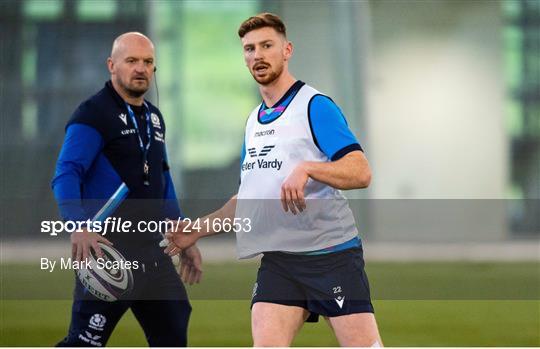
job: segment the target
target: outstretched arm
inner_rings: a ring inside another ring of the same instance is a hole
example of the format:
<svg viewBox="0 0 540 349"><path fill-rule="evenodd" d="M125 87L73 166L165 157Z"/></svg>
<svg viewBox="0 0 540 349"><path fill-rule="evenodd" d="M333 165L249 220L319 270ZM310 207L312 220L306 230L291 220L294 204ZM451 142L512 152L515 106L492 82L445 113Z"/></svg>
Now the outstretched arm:
<svg viewBox="0 0 540 349"><path fill-rule="evenodd" d="M166 237L169 241L169 244L165 250L165 252L172 256L178 253L179 251L184 250L195 244L200 238L220 233L221 231L213 230L213 224L205 225L199 230L192 230L189 232L184 231L187 225L185 222L179 222L179 224L171 229L166 233ZM212 221L217 220L222 221L227 218L233 220L235 215L237 195L235 195L223 206L219 209L208 215L200 218L201 222L207 220Z"/></svg>

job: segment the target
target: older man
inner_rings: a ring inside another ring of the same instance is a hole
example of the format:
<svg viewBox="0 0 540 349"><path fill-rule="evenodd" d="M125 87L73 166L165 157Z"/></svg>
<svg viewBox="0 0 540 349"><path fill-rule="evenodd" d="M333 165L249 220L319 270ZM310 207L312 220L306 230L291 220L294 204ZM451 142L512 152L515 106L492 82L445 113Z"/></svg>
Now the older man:
<svg viewBox="0 0 540 349"><path fill-rule="evenodd" d="M119 187L127 187L127 197L112 215L132 221L134 227L140 226L136 222L179 218L181 214L168 166L165 143L165 124L159 109L144 99L156 69L153 43L141 33L131 32L116 37L107 65L111 78L99 92L84 102L76 109L66 127L66 133L52 185L63 219L74 221L84 221L94 216L102 207L103 203L115 193ZM135 229L129 232L115 231L107 234L108 239L94 232L83 230L71 234L73 259L85 260L93 250L98 255L102 254L98 242L112 244L130 261L137 261L138 269L132 269L134 276L134 290L124 299L109 303L95 298L76 279L71 325L67 336L58 346L104 346L122 315L130 308L141 325L150 346L186 346L188 322L191 310L185 289L170 259L159 246L162 234ZM200 280L200 254L195 246L183 254L189 284Z"/></svg>

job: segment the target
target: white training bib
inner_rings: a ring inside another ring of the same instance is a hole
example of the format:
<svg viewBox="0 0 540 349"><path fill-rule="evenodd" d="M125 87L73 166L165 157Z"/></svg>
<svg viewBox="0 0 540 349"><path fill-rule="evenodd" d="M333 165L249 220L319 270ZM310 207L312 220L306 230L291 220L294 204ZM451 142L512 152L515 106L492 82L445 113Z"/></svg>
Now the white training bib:
<svg viewBox="0 0 540 349"><path fill-rule="evenodd" d="M346 199L340 191L320 182L309 179L305 188L306 210L296 215L284 211L281 204L281 185L298 164L304 161L327 162L331 160L315 145L309 122L308 109L310 100L320 92L304 84L278 118L266 124L260 122L258 116L260 105L251 112L246 125L245 138L246 155L241 167L241 182L238 194L236 217L250 220L251 229L243 229L237 233L237 249L239 258L250 258L262 252L276 251L293 252L304 252L317 250L340 244L357 236L354 219Z"/></svg>

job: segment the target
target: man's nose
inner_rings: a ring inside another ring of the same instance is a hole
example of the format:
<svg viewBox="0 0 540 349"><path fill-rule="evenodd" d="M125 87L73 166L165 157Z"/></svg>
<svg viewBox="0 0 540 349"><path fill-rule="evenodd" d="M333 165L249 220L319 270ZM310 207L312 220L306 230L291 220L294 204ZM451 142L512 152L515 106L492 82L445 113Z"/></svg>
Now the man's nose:
<svg viewBox="0 0 540 349"><path fill-rule="evenodd" d="M254 54L254 59L257 60L262 60L264 58L263 54L262 49L259 48L255 48L254 51L255 51Z"/></svg>
<svg viewBox="0 0 540 349"><path fill-rule="evenodd" d="M145 66L144 62L140 62L135 65L135 71L138 72L145 72Z"/></svg>

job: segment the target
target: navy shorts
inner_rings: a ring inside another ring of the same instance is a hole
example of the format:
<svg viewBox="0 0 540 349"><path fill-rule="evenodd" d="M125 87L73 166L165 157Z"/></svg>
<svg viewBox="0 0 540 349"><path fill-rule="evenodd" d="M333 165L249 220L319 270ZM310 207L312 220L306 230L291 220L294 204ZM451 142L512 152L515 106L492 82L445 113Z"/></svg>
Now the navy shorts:
<svg viewBox="0 0 540 349"><path fill-rule="evenodd" d="M319 315L333 317L356 313L374 312L370 296L369 284L364 268L363 251L360 246L342 251L321 255L306 255L277 252L264 253L253 290L252 305L257 302L265 302L301 307L311 312L307 322L317 322Z"/></svg>

